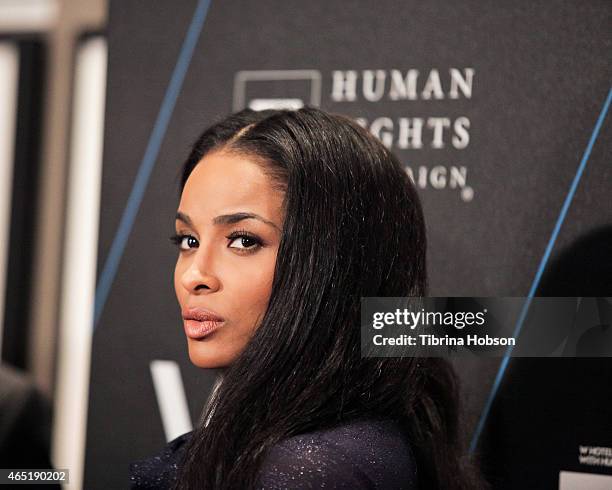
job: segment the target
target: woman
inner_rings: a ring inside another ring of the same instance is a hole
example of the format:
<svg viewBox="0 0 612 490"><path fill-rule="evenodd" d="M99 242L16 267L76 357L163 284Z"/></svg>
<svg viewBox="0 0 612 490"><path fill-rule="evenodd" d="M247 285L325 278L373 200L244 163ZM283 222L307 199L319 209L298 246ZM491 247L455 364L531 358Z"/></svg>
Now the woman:
<svg viewBox="0 0 612 490"><path fill-rule="evenodd" d="M202 368L223 368L222 380L210 398L199 427L169 444L161 456L132 467L132 481L137 487L216 488L359 488L458 489L477 487L477 475L462 455L459 440L457 390L454 374L445 360L408 358L362 358L360 354L360 298L367 296L423 296L426 292L426 238L422 209L414 188L398 160L372 135L347 118L308 107L297 111L241 111L216 124L201 134L184 166L175 240L179 247L174 286L183 316L191 361Z"/></svg>

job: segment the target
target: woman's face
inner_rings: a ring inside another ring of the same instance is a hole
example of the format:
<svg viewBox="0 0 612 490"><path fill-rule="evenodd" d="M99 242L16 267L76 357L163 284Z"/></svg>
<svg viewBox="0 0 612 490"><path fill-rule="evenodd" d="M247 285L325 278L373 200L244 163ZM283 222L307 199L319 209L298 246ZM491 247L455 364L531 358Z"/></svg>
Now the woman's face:
<svg viewBox="0 0 612 490"><path fill-rule="evenodd" d="M273 188L272 184L259 165L247 156L217 151L206 155L195 167L184 186L177 214L176 229L179 252L174 275L175 292L182 312L190 359L197 366L204 368L224 367L232 363L248 342L268 306L283 221L282 210L283 193Z"/></svg>

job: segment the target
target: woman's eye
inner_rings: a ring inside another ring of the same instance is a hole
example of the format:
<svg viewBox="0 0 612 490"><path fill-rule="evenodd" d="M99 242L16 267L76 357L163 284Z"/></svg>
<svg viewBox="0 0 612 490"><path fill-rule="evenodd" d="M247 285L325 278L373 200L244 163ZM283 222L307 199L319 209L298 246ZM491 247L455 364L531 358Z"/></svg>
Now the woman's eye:
<svg viewBox="0 0 612 490"><path fill-rule="evenodd" d="M177 245L181 250L188 250L192 248L198 248L198 241L193 236L189 235L180 235L178 234L170 237L171 241Z"/></svg>
<svg viewBox="0 0 612 490"><path fill-rule="evenodd" d="M191 236L184 236L182 240L180 246L183 249L197 248L198 244L197 240L193 237Z"/></svg>
<svg viewBox="0 0 612 490"><path fill-rule="evenodd" d="M246 250L250 251L258 248L262 244L259 240L253 237L246 235L240 235L234 236L227 237L231 240L228 248L234 248Z"/></svg>

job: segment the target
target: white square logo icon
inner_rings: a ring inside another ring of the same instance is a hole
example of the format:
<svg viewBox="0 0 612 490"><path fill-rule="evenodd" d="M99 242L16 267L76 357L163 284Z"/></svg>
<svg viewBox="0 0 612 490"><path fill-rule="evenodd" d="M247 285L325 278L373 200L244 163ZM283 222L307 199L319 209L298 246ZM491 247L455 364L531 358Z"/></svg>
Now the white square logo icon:
<svg viewBox="0 0 612 490"><path fill-rule="evenodd" d="M276 109L291 109L295 110L307 105L319 108L321 100L321 73L317 70L256 70L252 71L240 71L236 73L234 81L233 110L237 111L247 108L255 110Z"/></svg>

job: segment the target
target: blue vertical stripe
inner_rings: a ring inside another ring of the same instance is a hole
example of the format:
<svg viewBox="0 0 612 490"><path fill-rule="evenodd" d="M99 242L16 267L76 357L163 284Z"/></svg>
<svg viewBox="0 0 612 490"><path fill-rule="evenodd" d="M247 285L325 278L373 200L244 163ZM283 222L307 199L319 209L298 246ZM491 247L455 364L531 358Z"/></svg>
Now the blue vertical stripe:
<svg viewBox="0 0 612 490"><path fill-rule="evenodd" d="M94 329L98 323L118 269L119 264L138 212L149 180L156 161L173 111L207 15L211 0L199 0L191 21L165 94L136 177L109 252L100 276L96 289L94 319Z"/></svg>
<svg viewBox="0 0 612 490"><path fill-rule="evenodd" d="M591 153L593 147L607 114L612 98L612 87L605 101L592 133L588 144L564 202L545 251L518 319L513 334L516 339L520 333L531 303L537 289L562 225L572 201L576 190ZM469 452L473 453L477 445L496 395L508 365L513 346L509 346L503 358L492 386L471 441Z"/></svg>

